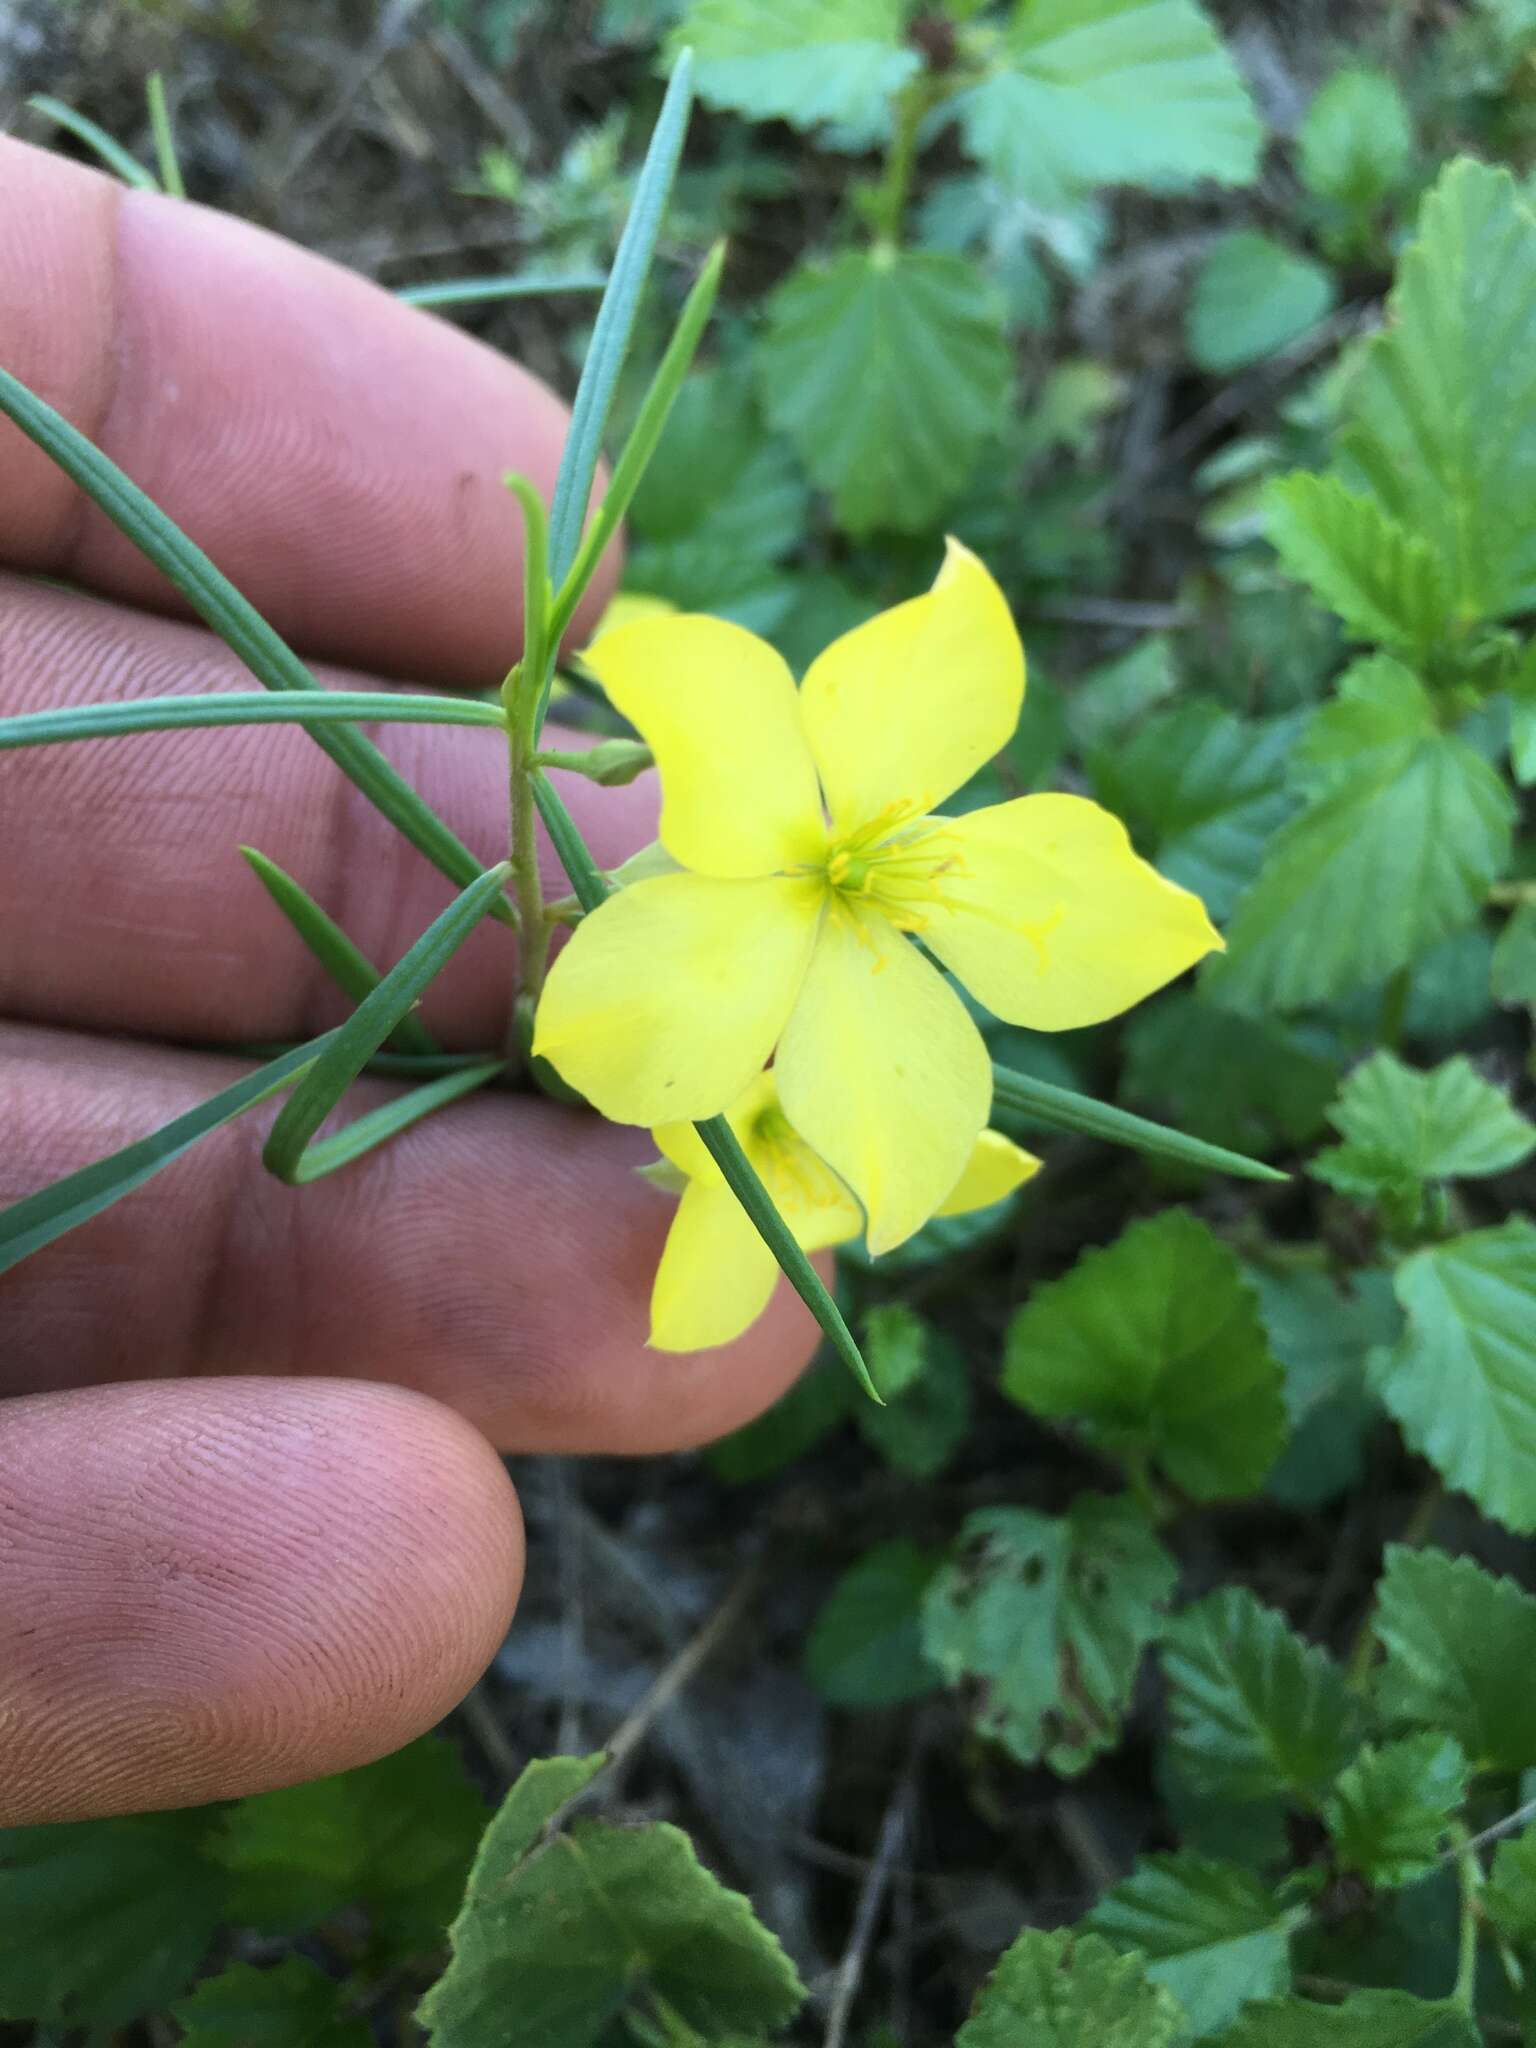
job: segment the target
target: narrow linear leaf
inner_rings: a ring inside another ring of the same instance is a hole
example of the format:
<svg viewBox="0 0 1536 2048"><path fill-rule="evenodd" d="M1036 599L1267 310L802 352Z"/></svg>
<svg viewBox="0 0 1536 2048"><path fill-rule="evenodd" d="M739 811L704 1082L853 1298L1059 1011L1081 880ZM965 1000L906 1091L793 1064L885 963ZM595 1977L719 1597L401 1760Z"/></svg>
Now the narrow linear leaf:
<svg viewBox="0 0 1536 2048"><path fill-rule="evenodd" d="M793 1238L723 1115L695 1127L739 1201L788 1279L865 1392L878 1403L881 1399L846 1321L810 1261ZM594 910L608 897L608 886L563 802L545 776L537 773L533 779L534 796L551 840L583 909Z"/></svg>
<svg viewBox="0 0 1536 2048"><path fill-rule="evenodd" d="M394 295L405 303L425 309L572 293L579 294L602 292L609 282L605 275L593 273L562 276L505 276L442 281L401 288Z"/></svg>
<svg viewBox="0 0 1536 2048"><path fill-rule="evenodd" d="M505 1071L506 1061L493 1058L431 1080L361 1116L332 1138L309 1145L291 1179L297 1186L312 1183L352 1163L430 1115L480 1089Z"/></svg>
<svg viewBox="0 0 1536 2048"><path fill-rule="evenodd" d="M492 906L510 874L510 864L504 863L480 876L434 922L337 1030L274 1124L263 1154L268 1169L281 1179L297 1185L360 1155L356 1145L342 1157L339 1138L316 1150L329 1165L305 1159L312 1138L367 1063ZM467 1075L449 1076L428 1085L431 1090L451 1090L444 1100L479 1083L472 1068ZM384 1136L391 1132L377 1112L368 1122Z"/></svg>
<svg viewBox="0 0 1536 2048"><path fill-rule="evenodd" d="M610 485L581 542L578 554L556 598L550 629L550 643L557 646L571 620L581 596L628 511L664 431L714 308L724 264L725 244L715 244L685 302L670 341L643 400L633 428L614 469Z"/></svg>
<svg viewBox="0 0 1536 2048"><path fill-rule="evenodd" d="M204 621L269 690L320 693L321 685L269 624L188 537L118 467L57 412L6 371L0 369L0 411L37 444L175 586ZM482 865L367 738L353 731L318 728L312 736L387 820L450 879L464 886L483 873ZM516 918L509 902L492 913L511 925Z"/></svg>
<svg viewBox="0 0 1536 2048"><path fill-rule="evenodd" d="M577 390L551 506L550 533L551 575L557 586L563 583L575 561L616 385L630 346L639 302L649 275L662 222L678 166L692 104L692 54L685 48L678 56L635 189L630 212L614 258Z"/></svg>
<svg viewBox="0 0 1536 2048"><path fill-rule="evenodd" d="M57 1182L0 1213L0 1273L91 1218L137 1188L203 1138L296 1081L330 1044L334 1034L327 1034L306 1045L289 1050L149 1136Z"/></svg>
<svg viewBox="0 0 1536 2048"><path fill-rule="evenodd" d="M1281 1170L1058 1086L995 1064L994 1069L994 1112L1029 1125L1060 1129L1122 1145L1150 1156L1161 1157L1204 1170L1255 1180L1283 1183L1290 1177Z"/></svg>
<svg viewBox="0 0 1536 2048"><path fill-rule="evenodd" d="M162 73L157 70L150 73L146 83L146 97L161 187L166 195L176 198L186 198L186 192L175 141L174 132Z"/></svg>
<svg viewBox="0 0 1536 2048"><path fill-rule="evenodd" d="M241 847L241 853L284 916L342 991L358 1002L377 988L381 975L340 928L298 882L274 862L251 847ZM387 1042L398 1052L431 1056L441 1049L416 1016L407 1013Z"/></svg>
<svg viewBox="0 0 1536 2048"><path fill-rule="evenodd" d="M472 699L379 692L326 691L313 694L232 692L180 697L149 698L62 707L0 719L0 750L104 738L175 729L295 723L307 727L364 722L386 722L502 727L504 714L494 706Z"/></svg>
<svg viewBox="0 0 1536 2048"><path fill-rule="evenodd" d="M130 186L140 190L159 191L161 187L156 177L98 124L65 103L50 95L38 94L28 98L27 106L65 130L88 147L119 177Z"/></svg>

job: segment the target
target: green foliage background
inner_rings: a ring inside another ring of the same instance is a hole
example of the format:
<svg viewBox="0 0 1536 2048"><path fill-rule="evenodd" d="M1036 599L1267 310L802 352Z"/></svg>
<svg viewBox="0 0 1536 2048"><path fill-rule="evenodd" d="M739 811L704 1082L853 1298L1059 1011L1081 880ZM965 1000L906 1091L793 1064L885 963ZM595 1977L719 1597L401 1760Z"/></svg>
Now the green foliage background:
<svg viewBox="0 0 1536 2048"><path fill-rule="evenodd" d="M1536 1126L1530 1119L1536 872L1525 794L1536 773L1536 4L1273 9L1177 0L605 0L441 0L329 127L293 109L285 48L245 0L154 0L114 24L55 9L15 91L55 91L147 159L138 77L167 68L191 188L406 284L465 275L488 244L526 284L608 268L669 55L692 48L701 102L617 423L632 421L698 259L719 234L733 238L722 309L632 506L628 589L748 623L801 667L827 639L926 580L949 530L990 560L1020 612L1032 673L1020 734L957 803L1059 787L1094 794L1223 924L1227 954L1117 1026L1054 1040L987 1024L999 1062L1277 1164L1285 1182L1244 1184L1057 1135L1040 1179L995 1212L934 1224L889 1260L844 1259L838 1297L890 1405L872 1408L829 1360L756 1425L658 1478L598 1474L593 1496L619 1535L637 1486L686 1553L764 1604L747 1747L812 1694L821 1789L800 1861L736 1831L664 1742L635 1760L558 1754L550 1687L500 1677L447 1732L360 1773L212 1811L0 1834L0 2040L542 2048L812 2040L1079 2048L1408 2048L1536 2039L1536 1568ZM589 339L591 299L545 296L456 314L568 387ZM398 245L339 244L334 212L377 213L380 141L412 98L440 153L395 169ZM615 728L573 677L570 707L599 733ZM272 166L298 139L310 153L291 185ZM234 80L247 95L243 129L216 97Z"/></svg>

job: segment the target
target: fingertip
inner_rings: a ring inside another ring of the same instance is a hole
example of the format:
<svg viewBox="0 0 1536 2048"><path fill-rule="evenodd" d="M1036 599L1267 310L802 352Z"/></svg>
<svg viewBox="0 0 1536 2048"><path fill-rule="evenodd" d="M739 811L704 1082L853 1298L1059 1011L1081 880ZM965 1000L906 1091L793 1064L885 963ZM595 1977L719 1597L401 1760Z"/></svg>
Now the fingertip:
<svg viewBox="0 0 1536 2048"><path fill-rule="evenodd" d="M100 1388L12 1401L0 1421L0 1519L19 1532L0 1582L0 1820L12 1824L199 1804L345 1770L396 1749L438 1721L473 1684L503 1637L521 1581L524 1539L514 1495L498 1459L470 1426L434 1402L397 1388L323 1381L234 1380Z"/></svg>

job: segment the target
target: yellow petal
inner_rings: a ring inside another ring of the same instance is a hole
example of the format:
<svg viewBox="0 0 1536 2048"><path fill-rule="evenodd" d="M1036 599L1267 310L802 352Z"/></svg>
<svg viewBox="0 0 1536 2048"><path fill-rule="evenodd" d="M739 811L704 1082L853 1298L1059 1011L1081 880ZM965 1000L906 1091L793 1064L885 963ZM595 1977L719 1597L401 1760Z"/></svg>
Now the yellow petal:
<svg viewBox="0 0 1536 2048"><path fill-rule="evenodd" d="M1121 821L1086 799L1048 793L978 810L942 825L955 864L939 880L939 900L925 905L921 939L987 1008L1006 1021L1049 1032L1093 1025L1132 1007L1223 944L1197 896L1167 881L1135 854Z"/></svg>
<svg viewBox="0 0 1536 2048"><path fill-rule="evenodd" d="M609 633L642 620L651 621L659 618L675 616L679 608L669 599L643 592L620 590L610 601L594 628L588 647L594 646Z"/></svg>
<svg viewBox="0 0 1536 2048"><path fill-rule="evenodd" d="M1006 600L980 560L953 539L931 592L887 611L839 638L811 666L802 684L802 714L837 833L854 831L888 812L894 817L918 817L953 792L1009 740L1019 719L1025 680L1024 654Z"/></svg>
<svg viewBox="0 0 1536 2048"><path fill-rule="evenodd" d="M533 1051L551 1061L563 1078L612 1121L650 1125L711 1117L729 1107L765 1065L794 1002L814 944L823 892L815 882L778 879L728 882L680 872L637 883L618 892L581 922L552 967L536 1016Z"/></svg>
<svg viewBox="0 0 1536 2048"><path fill-rule="evenodd" d="M826 839L813 760L800 722L798 697L790 671L776 652L740 626L709 617L687 615L636 622L604 634L585 657L617 709L637 728L655 756L662 787L660 842L682 866L710 876L738 878L766 875L820 858Z"/></svg>
<svg viewBox="0 0 1536 2048"><path fill-rule="evenodd" d="M1008 1195L1038 1172L1042 1162L997 1131L989 1129L982 1132L959 1182L935 1213L940 1216L954 1216L989 1206Z"/></svg>
<svg viewBox="0 0 1536 2048"><path fill-rule="evenodd" d="M769 1303L779 1271L775 1260L729 1189L699 1183L690 1184L679 1203L657 1270L652 1292L650 1344L665 1351L690 1351L727 1343L744 1332Z"/></svg>
<svg viewBox="0 0 1536 2048"><path fill-rule="evenodd" d="M691 1180L702 1180L712 1185L724 1185L722 1173L691 1122L682 1121L656 1126L650 1134L664 1158ZM750 1136L753 1124L765 1109L777 1105L777 1089L771 1071L760 1073L723 1113L751 1160L754 1151Z"/></svg>
<svg viewBox="0 0 1536 2048"><path fill-rule="evenodd" d="M918 1230L957 1185L987 1118L991 1097L991 1067L978 1031L950 986L883 917L846 905L826 918L795 1009L782 1040L775 1068L783 1107L794 1127L855 1192L866 1212L871 1253L886 1251Z"/></svg>

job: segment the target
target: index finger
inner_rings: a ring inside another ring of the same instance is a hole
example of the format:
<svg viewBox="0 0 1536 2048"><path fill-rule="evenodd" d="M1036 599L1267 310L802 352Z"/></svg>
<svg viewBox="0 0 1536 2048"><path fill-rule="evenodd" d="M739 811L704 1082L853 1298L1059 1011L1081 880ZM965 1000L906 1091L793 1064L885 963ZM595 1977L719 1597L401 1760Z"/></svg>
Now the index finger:
<svg viewBox="0 0 1536 2048"><path fill-rule="evenodd" d="M0 362L68 417L180 523L273 625L307 655L468 685L498 681L516 656L520 623L520 519L500 478L518 469L549 495L567 425L563 406L538 380L479 342L358 277L273 235L193 204L122 187L99 172L0 137ZM161 610L185 607L137 551L17 429L0 419L0 561Z"/></svg>

